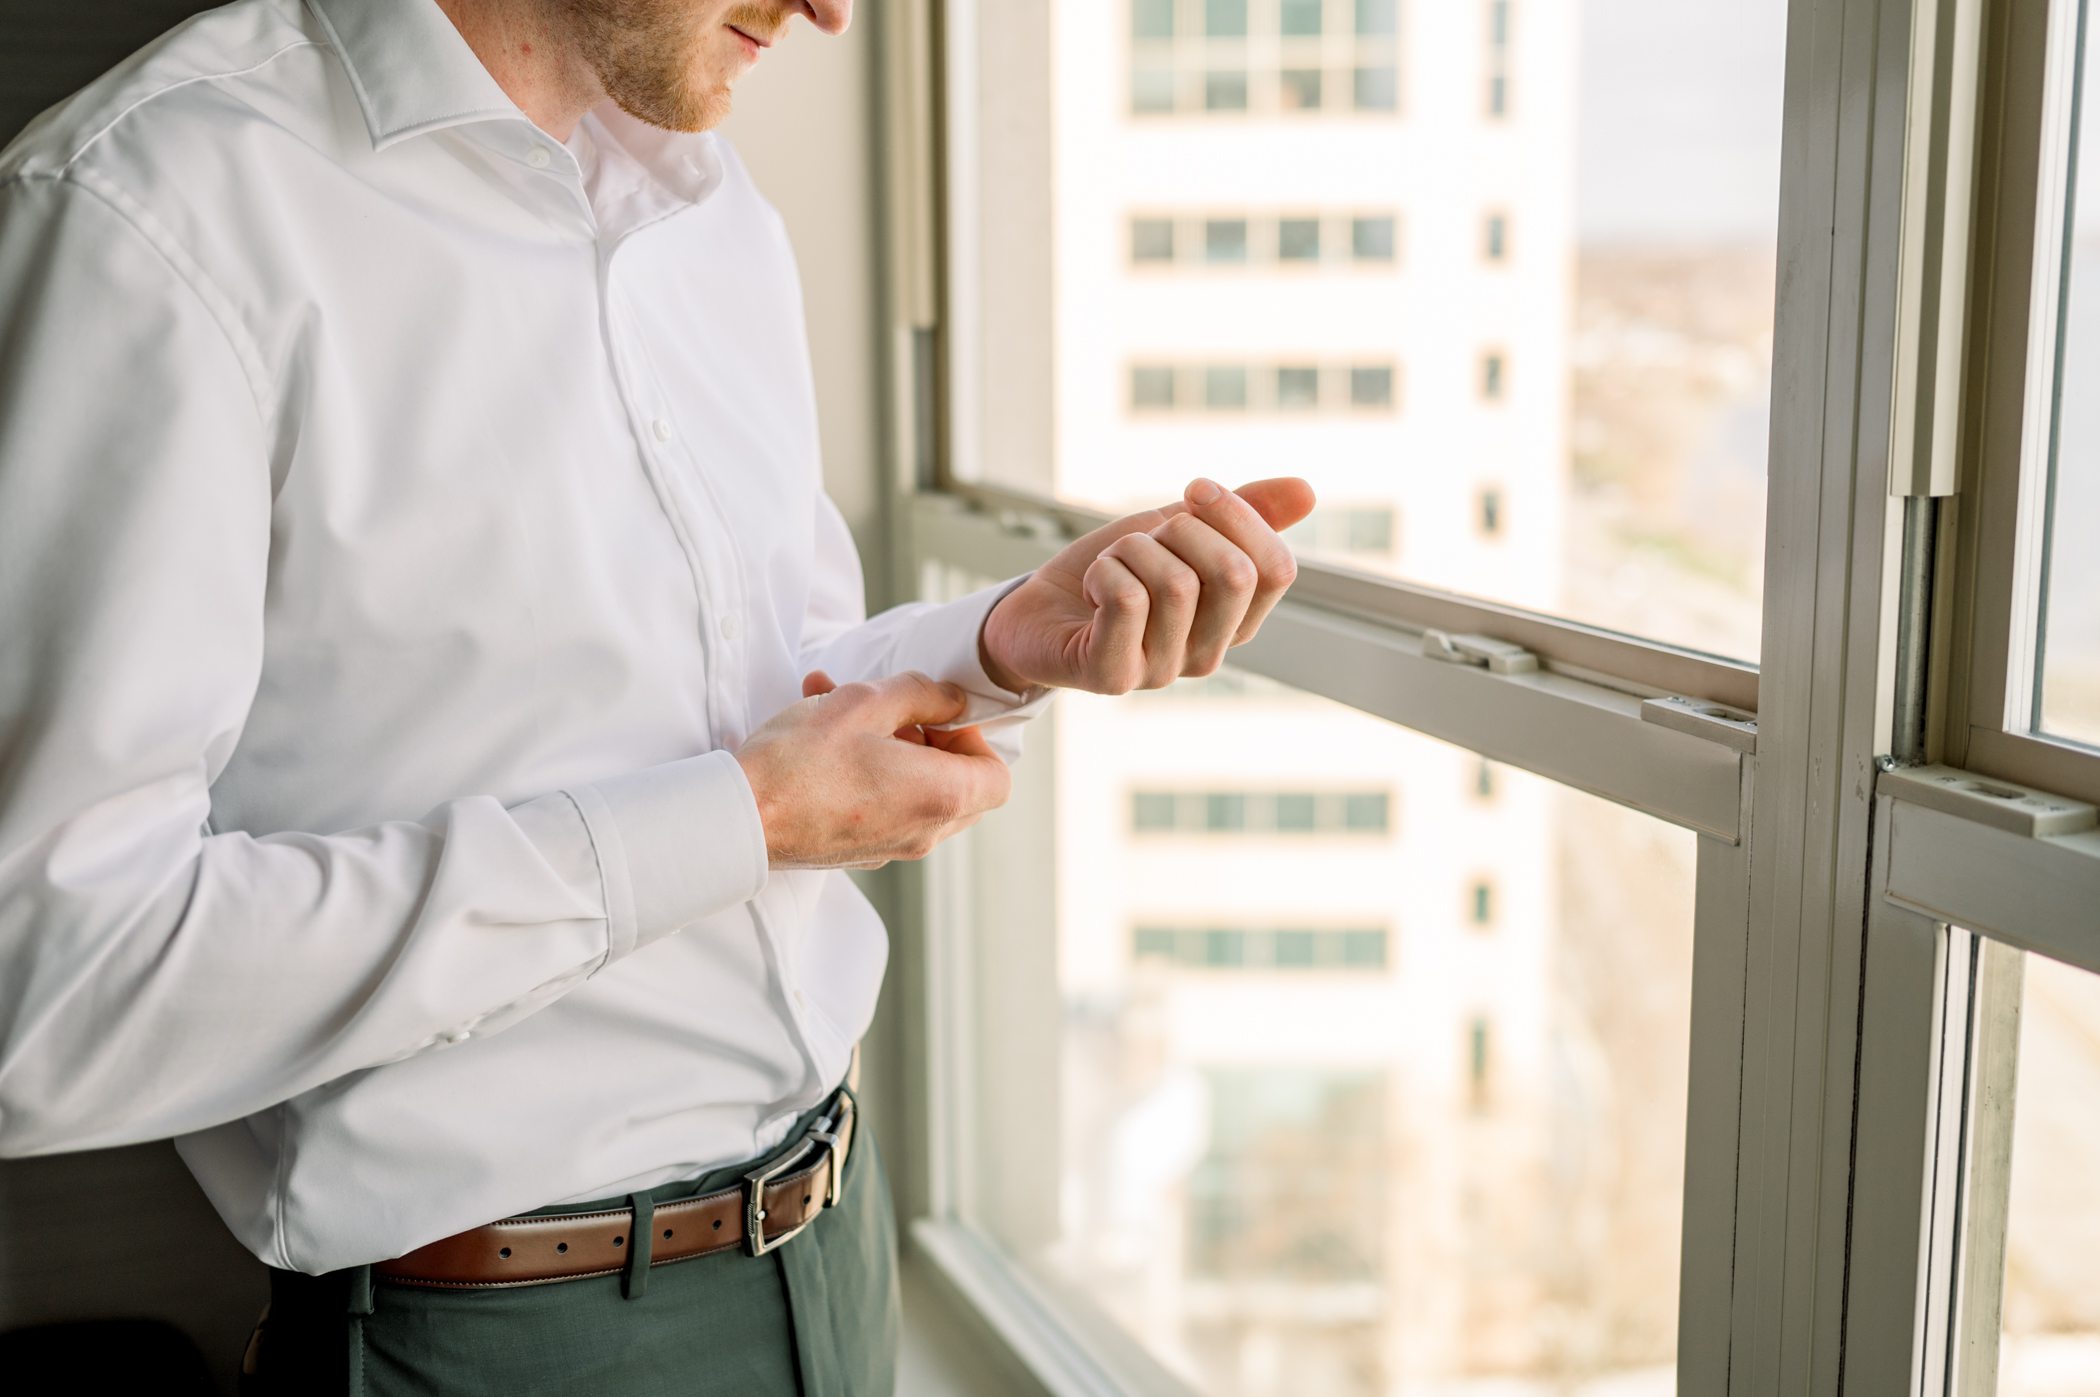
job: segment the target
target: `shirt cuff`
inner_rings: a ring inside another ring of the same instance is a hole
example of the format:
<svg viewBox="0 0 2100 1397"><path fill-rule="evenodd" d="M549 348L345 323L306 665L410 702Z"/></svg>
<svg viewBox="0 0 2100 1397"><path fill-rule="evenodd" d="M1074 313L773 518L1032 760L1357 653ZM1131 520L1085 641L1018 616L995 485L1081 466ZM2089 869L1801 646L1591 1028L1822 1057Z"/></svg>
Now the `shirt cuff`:
<svg viewBox="0 0 2100 1397"><path fill-rule="evenodd" d="M936 726L942 730L977 725L991 719L1028 717L1045 707L1054 691L1039 685L1020 692L1005 689L993 681L981 663L980 638L984 622L997 603L1033 574L1022 574L979 590L954 601L931 606L919 616L898 645L894 662L896 671L917 670L937 680L953 683L965 691L967 700L964 712L951 722Z"/></svg>
<svg viewBox="0 0 2100 1397"><path fill-rule="evenodd" d="M732 752L716 751L659 765L567 791L582 814L598 857L607 905L608 964L699 919L755 898L767 882L769 863L763 825L747 777Z"/></svg>

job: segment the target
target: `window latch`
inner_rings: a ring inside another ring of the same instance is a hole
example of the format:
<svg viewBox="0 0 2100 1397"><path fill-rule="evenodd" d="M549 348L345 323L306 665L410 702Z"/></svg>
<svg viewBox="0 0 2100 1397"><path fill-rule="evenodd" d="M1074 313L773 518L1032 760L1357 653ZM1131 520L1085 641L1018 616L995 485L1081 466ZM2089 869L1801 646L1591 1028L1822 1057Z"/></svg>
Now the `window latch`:
<svg viewBox="0 0 2100 1397"><path fill-rule="evenodd" d="M1457 634L1431 629L1423 633L1422 653L1427 657L1457 664L1486 669L1490 673L1508 675L1535 672L1538 668L1537 656L1516 644L1477 634Z"/></svg>

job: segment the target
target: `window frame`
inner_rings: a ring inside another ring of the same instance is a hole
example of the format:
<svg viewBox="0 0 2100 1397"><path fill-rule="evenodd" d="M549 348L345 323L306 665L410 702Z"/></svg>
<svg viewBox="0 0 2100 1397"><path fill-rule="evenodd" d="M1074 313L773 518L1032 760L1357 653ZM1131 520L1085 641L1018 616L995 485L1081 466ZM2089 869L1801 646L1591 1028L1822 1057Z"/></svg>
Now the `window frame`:
<svg viewBox="0 0 2100 1397"><path fill-rule="evenodd" d="M2007 473L1985 469L1987 429L1963 439L1961 484L1975 504L1941 514L1941 570L1910 574L1892 462L1930 458L1936 437L1903 417L1942 362L1905 354L1921 269L1948 255L1914 201L1945 190L1975 129L2006 143L2018 105L1963 107L1964 26L1987 0L1789 0L1776 363L1762 668L1311 560L1256 642L1234 653L1235 664L1698 832L1678 1367L1681 1392L1942 1392L1932 1348L1968 1323L1955 1273L1965 1257L1949 1202L1990 1183L1958 1144L1971 1107L1958 1094L1991 1036L1971 1034L1979 938L2048 951L2100 970L2100 939L2064 935L2100 891L2100 836L2018 842L1986 817L1920 805L1890 771L1902 605L1922 606L1932 638L1933 754L2005 780L2043 766L2058 791L2081 795L2087 768L2033 743L2007 757L1958 677L2012 621L1987 575L2016 536L1993 506ZM892 447L892 594L919 596L945 571L1002 577L1028 569L1106 516L955 478L957 376L970 373L969 310L948 287L975 254L950 213L977 133L945 115L970 94L956 57L976 42L968 0L901 0L879 20L888 92ZM893 867L882 880L898 930L888 1043L905 1105L898 1185L908 1244L960 1321L988 1333L1044 1393L1184 1392L1134 1340L1041 1277L1017 1268L961 1218L975 1182L947 1148L975 1078L999 1069L956 1052L953 1017L971 1008L970 888L964 859ZM1439 634L1484 634L1533 651L1538 672L1507 676L1437 658ZM1024 935L1001 945L1019 973L1054 974L1054 947ZM2019 166L2013 150L1983 157L1981 203ZM1972 366L2004 327L1969 305ZM1977 266L2002 267L2006 232L1980 224ZM1055 1026L1015 1025L1009 1054ZM1953 876L1976 866L2001 868L1999 879ZM1995 24L2018 5L1989 0ZM999 838L995 820L965 838Z"/></svg>

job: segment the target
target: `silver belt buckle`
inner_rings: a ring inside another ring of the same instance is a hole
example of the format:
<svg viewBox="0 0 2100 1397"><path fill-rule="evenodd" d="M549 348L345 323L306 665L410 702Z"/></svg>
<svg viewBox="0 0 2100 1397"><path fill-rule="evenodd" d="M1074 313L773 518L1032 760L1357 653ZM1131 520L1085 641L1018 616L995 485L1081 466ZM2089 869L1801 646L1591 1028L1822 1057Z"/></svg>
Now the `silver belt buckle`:
<svg viewBox="0 0 2100 1397"><path fill-rule="evenodd" d="M802 1165L814 1148L830 1160L823 1208L835 1206L840 1196L842 1164L838 1151L840 1137L835 1127L842 1127L851 1119L854 1109L852 1097L842 1092L838 1099L838 1117L820 1116L803 1138L801 1146L772 1163L746 1174L744 1240L748 1256L757 1257L776 1249L808 1227L822 1209L812 1210L794 1227L768 1240L763 1226L767 1215L764 1205L765 1188L773 1181Z"/></svg>

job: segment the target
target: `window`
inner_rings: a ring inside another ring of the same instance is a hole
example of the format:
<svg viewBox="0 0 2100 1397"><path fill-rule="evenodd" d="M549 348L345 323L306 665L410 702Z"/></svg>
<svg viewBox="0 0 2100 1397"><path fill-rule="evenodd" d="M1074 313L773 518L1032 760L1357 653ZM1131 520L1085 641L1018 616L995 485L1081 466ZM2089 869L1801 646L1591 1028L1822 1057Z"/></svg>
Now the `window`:
<svg viewBox="0 0 2100 1397"><path fill-rule="evenodd" d="M1203 0L1205 32L1212 37L1241 37L1247 34L1248 0Z"/></svg>
<svg viewBox="0 0 2100 1397"><path fill-rule="evenodd" d="M1280 366L1276 371L1276 399L1278 407L1285 409L1313 408L1318 406L1319 370L1314 366Z"/></svg>
<svg viewBox="0 0 2100 1397"><path fill-rule="evenodd" d="M1215 264L1231 264L1244 263L1248 256L1248 226L1245 219L1212 219L1205 222L1204 243L1206 261Z"/></svg>
<svg viewBox="0 0 2100 1397"><path fill-rule="evenodd" d="M1130 401L1133 408L1138 410L1172 408L1176 405L1175 371L1171 366L1141 365L1132 368L1130 376Z"/></svg>
<svg viewBox="0 0 2100 1397"><path fill-rule="evenodd" d="M1350 401L1352 406L1360 408L1390 408L1393 402L1393 371L1390 365L1372 365L1368 366L1353 366L1350 370Z"/></svg>
<svg viewBox="0 0 2100 1397"><path fill-rule="evenodd" d="M1499 537L1503 527L1501 491L1492 488L1482 490L1477 497L1477 515L1479 532L1486 537Z"/></svg>
<svg viewBox="0 0 2100 1397"><path fill-rule="evenodd" d="M1482 356L1480 370L1480 391L1482 397L1492 402L1502 400L1505 392L1505 357L1499 352L1490 352Z"/></svg>
<svg viewBox="0 0 2100 1397"><path fill-rule="evenodd" d="M1382 791L1167 791L1145 788L1131 795L1131 827L1138 832L1172 832L1232 835L1390 833L1390 794Z"/></svg>
<svg viewBox="0 0 2100 1397"><path fill-rule="evenodd" d="M1281 91L1279 106L1284 111L1315 111L1321 106L1322 86L1322 72L1317 69L1285 69L1280 73Z"/></svg>
<svg viewBox="0 0 2100 1397"><path fill-rule="evenodd" d="M1509 115L1510 31L1511 0L1487 0L1488 26L1487 91L1486 110L1489 117L1499 119Z"/></svg>
<svg viewBox="0 0 2100 1397"><path fill-rule="evenodd" d="M1278 259L1287 262L1319 262L1321 254L1320 219L1308 217L1285 217L1278 222Z"/></svg>
<svg viewBox="0 0 2100 1397"><path fill-rule="evenodd" d="M1390 64L1358 66L1353 73L1354 104L1358 111L1387 112L1395 110L1398 104L1398 88L1397 69Z"/></svg>
<svg viewBox="0 0 2100 1397"><path fill-rule="evenodd" d="M1373 504L1337 505L1323 504L1299 524L1286 531L1285 536L1296 550L1352 555L1390 555L1397 541L1397 513L1389 506Z"/></svg>
<svg viewBox="0 0 2100 1397"><path fill-rule="evenodd" d="M1131 254L1133 262L1140 263L1172 262L1174 255L1174 221L1167 218L1144 217L1131 219Z"/></svg>
<svg viewBox="0 0 2100 1397"><path fill-rule="evenodd" d="M1495 765L1484 757L1476 762L1473 786L1473 793L1476 798L1483 801L1492 800L1496 794Z"/></svg>
<svg viewBox="0 0 2100 1397"><path fill-rule="evenodd" d="M1204 405L1213 410L1245 409L1248 402L1248 371L1243 365L1212 365L1203 370Z"/></svg>
<svg viewBox="0 0 2100 1397"><path fill-rule="evenodd" d="M1250 926L1227 928L1183 927L1161 924L1141 924L1132 931L1133 962L1185 969L1233 968L1237 969L1354 971L1383 970L1388 967L1389 933L1385 928L1352 927L1329 928Z"/></svg>
<svg viewBox="0 0 2100 1397"><path fill-rule="evenodd" d="M1287 37L1317 37L1323 32L1323 0L1279 0L1280 32Z"/></svg>
<svg viewBox="0 0 2100 1397"><path fill-rule="evenodd" d="M1490 926L1494 920L1494 902L1492 885L1484 880L1477 880L1471 886L1468 893L1469 915L1472 923L1477 927Z"/></svg>
<svg viewBox="0 0 2100 1397"><path fill-rule="evenodd" d="M1465 550L1413 550L1378 571L1396 583L1467 594L1741 662L1754 661L1761 628L1784 9L1694 0L1670 8L1670 65L1654 64L1655 24L1616 6L1496 6L1485 0L1411 9L1387 0L1251 3L1214 18L1203 0L1143 9L1097 6L1053 24L968 5L981 62L947 119L975 137L951 177L1000 194L946 201L968 277L954 304L978 308L965 346L953 478L1105 511L1124 508L1145 460L1260 476L1288 451L1319 486L1356 496L1366 480L1386 480L1399 509L1482 457L1470 385L1447 380L1488 345L1525 364L1526 394L1512 396L1489 458L1511 494L1539 498L1555 542L1526 566L1488 565ZM1340 419L1289 445L1257 433L1227 447L1133 439L1120 367L1138 358L1191 362L1222 355L1256 364L1372 360L1440 367L1383 432ZM1389 279L1390 287L1295 305L1288 340L1275 317L1250 313L1280 266ZM1403 274L1397 192L1432 209L1469 209L1488 226L1411 242ZM1172 258L1121 256L1128 219L1164 215L1178 201ZM1161 304L1124 283L1170 266L1191 276L1243 279L1244 289L1215 286ZM1510 83L1509 119L1484 122L1482 87L1499 24ZM1245 217L1246 260L1214 262L1205 255L1204 219ZM1408 72L1448 71L1451 100L1404 102ZM1287 115L1288 159L1251 159L1247 142ZM1218 345L1207 317L1226 317L1276 341ZM1046 194L1041 202L1009 197L1033 172ZM1015 376L1013 353L1023 345L1044 371ZM1421 288L1438 286L1442 310L1424 318ZM1312 208L1301 176L1327 170Z"/></svg>
<svg viewBox="0 0 2100 1397"><path fill-rule="evenodd" d="M1351 252L1356 260L1366 262L1390 262L1395 258L1396 238L1396 220L1390 216L1360 216L1351 219Z"/></svg>

